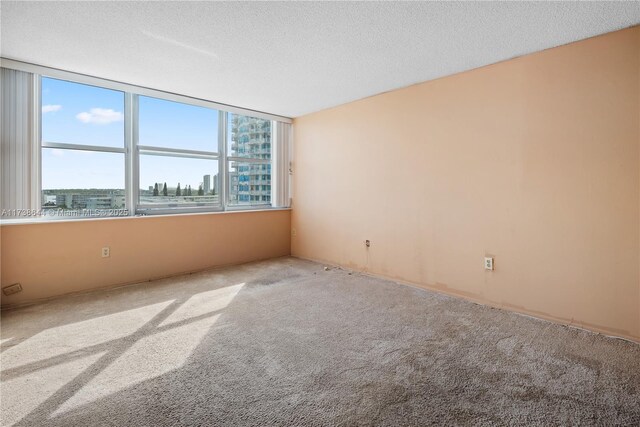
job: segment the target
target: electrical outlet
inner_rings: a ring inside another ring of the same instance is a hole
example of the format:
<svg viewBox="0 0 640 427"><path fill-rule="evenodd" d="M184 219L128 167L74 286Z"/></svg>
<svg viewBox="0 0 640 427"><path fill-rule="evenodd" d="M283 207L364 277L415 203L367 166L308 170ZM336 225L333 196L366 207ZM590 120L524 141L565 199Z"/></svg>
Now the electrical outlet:
<svg viewBox="0 0 640 427"><path fill-rule="evenodd" d="M11 295L22 291L22 286L18 283L12 285L4 287L2 290L5 296L6 295Z"/></svg>
<svg viewBox="0 0 640 427"><path fill-rule="evenodd" d="M368 249L371 245L371 244L370 240L365 240L365 245Z"/></svg>
<svg viewBox="0 0 640 427"><path fill-rule="evenodd" d="M110 247L103 247L102 250L102 257L110 257Z"/></svg>
<svg viewBox="0 0 640 427"><path fill-rule="evenodd" d="M293 228L292 227L291 232L292 237L293 237L297 236L297 232L295 228Z"/></svg>
<svg viewBox="0 0 640 427"><path fill-rule="evenodd" d="M494 269L494 261L493 257L485 257L484 260L484 266L485 270L489 270L493 271Z"/></svg>

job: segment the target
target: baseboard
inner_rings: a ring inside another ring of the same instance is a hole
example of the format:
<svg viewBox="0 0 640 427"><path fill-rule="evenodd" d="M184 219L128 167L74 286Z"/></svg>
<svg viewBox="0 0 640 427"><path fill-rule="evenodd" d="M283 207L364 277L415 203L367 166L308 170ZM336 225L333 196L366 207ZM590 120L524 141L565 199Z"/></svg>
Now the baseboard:
<svg viewBox="0 0 640 427"><path fill-rule="evenodd" d="M640 344L640 336L635 336L624 331L591 324L573 319L568 319L503 303L477 298L466 294L449 291L443 289L429 284L418 283L366 271L355 270L351 268L330 261L299 256L291 255L292 257L323 264L375 278L378 278L391 281L402 285L425 290L449 296L463 299L473 303L522 315L536 319L541 320L606 336L610 338L620 339L638 344Z"/></svg>
<svg viewBox="0 0 640 427"><path fill-rule="evenodd" d="M139 280L114 284L65 293L50 296L11 304L5 304L0 306L0 311L11 310L43 303L65 297L71 297L96 292L121 288L125 287L134 286L154 281L182 276L210 271L214 271L235 266L243 265L272 259L285 258L291 257L289 255L280 255L282 256L271 257L233 263L224 264L188 271L172 273L167 275L157 276Z"/></svg>

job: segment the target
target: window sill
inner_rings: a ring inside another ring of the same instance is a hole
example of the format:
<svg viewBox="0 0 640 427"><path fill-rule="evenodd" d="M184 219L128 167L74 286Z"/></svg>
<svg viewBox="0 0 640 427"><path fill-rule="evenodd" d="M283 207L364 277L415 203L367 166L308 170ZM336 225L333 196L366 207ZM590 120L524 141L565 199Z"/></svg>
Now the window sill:
<svg viewBox="0 0 640 427"><path fill-rule="evenodd" d="M35 224L52 223L71 222L125 220L180 216L205 215L217 215L234 214L292 210L291 207L278 208L272 207L261 208L255 207L242 207L240 208L231 208L226 210L198 212L153 213L123 216L87 217L68 217L60 216L56 217L50 216L45 216L22 218L0 219L0 226Z"/></svg>

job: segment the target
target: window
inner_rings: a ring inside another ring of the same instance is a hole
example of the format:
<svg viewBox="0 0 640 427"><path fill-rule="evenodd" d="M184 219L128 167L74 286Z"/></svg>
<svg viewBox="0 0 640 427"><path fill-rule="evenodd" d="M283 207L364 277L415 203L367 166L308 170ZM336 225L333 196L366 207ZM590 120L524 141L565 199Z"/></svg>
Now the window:
<svg viewBox="0 0 640 427"><path fill-rule="evenodd" d="M218 153L218 132L219 112L213 109L150 97L140 96L138 100L139 106L139 145Z"/></svg>
<svg viewBox="0 0 640 427"><path fill-rule="evenodd" d="M139 97L139 204L139 210L144 211L160 208L171 208L200 207L221 208L219 184L219 129L220 113L215 110L198 106L147 97Z"/></svg>
<svg viewBox="0 0 640 427"><path fill-rule="evenodd" d="M229 114L227 137L227 148L229 193L228 200L229 205L252 205L271 204L271 149L272 125L271 121L253 117L235 114Z"/></svg>
<svg viewBox="0 0 640 427"><path fill-rule="evenodd" d="M85 216L125 214L125 143L124 120L124 93L107 89L48 78L41 79L41 125L42 139L41 144L42 184L41 205L48 215Z"/></svg>
<svg viewBox="0 0 640 427"><path fill-rule="evenodd" d="M42 140L46 143L62 143L108 147L124 148L124 93L108 89L49 78L43 78L41 83L42 115Z"/></svg>
<svg viewBox="0 0 640 427"><path fill-rule="evenodd" d="M140 155L140 178L141 186L145 185L139 192L140 206L144 208L162 206L171 207L204 206L211 205L220 206L220 199L218 185L218 159L167 156L163 154L153 154L145 153Z"/></svg>
<svg viewBox="0 0 640 427"><path fill-rule="evenodd" d="M287 183L275 185L271 169L281 165L286 176L288 158L282 150L275 165L272 149L284 123L264 118L223 111L211 102L146 90L143 95L128 91L130 86L104 82L109 88L101 87L99 79L81 78L91 85L35 75L40 83L40 168L41 185L40 204L46 215L79 216L103 216L206 211L271 207L273 200L285 200L278 206L287 206L288 198L279 199L279 191L288 192ZM61 71L63 78L75 76ZM29 205L37 205L37 197ZM161 97L146 96L150 93Z"/></svg>

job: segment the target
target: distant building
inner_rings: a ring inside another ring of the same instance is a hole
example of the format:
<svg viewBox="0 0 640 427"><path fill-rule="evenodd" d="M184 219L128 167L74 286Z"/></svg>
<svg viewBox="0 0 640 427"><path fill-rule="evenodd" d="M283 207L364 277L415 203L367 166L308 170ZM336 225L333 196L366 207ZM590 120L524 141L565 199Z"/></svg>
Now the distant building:
<svg viewBox="0 0 640 427"><path fill-rule="evenodd" d="M203 180L203 186L204 194L208 195L209 193L210 195L211 187L211 175L204 175Z"/></svg>
<svg viewBox="0 0 640 427"><path fill-rule="evenodd" d="M97 209L108 209L113 208L113 198L110 196L100 196L96 197L90 197L86 199L86 209L96 210Z"/></svg>
<svg viewBox="0 0 640 427"><path fill-rule="evenodd" d="M124 208L125 200L124 195L110 194L81 194L68 193L64 194L59 194L55 196L56 207L76 210L83 209L117 209Z"/></svg>
<svg viewBox="0 0 640 427"><path fill-rule="evenodd" d="M56 195L56 207L64 207L68 209L85 209L87 206L87 200L88 196L83 194L73 194L70 193L66 194L60 194Z"/></svg>

